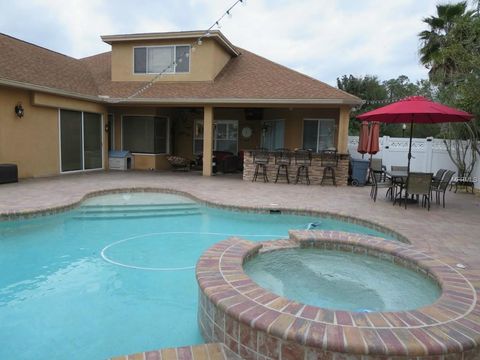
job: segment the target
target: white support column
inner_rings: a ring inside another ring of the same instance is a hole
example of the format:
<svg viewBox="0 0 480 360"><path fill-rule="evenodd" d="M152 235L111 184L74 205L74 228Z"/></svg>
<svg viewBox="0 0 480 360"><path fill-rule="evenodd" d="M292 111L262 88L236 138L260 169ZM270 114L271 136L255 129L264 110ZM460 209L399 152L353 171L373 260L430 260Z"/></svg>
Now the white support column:
<svg viewBox="0 0 480 360"><path fill-rule="evenodd" d="M213 147L213 106L204 106L204 127L203 150L203 176L212 176L212 169Z"/></svg>

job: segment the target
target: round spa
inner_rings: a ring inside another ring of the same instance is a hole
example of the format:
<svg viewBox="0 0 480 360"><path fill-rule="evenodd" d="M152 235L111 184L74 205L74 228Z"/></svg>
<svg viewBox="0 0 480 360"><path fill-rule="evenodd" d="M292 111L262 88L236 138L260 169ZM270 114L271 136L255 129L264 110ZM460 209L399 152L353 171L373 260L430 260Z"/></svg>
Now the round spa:
<svg viewBox="0 0 480 360"><path fill-rule="evenodd" d="M341 310L357 312L392 311L412 310L433 303L440 295L441 291L437 282L420 272L400 266L389 260L358 253L314 248L294 248L268 252L257 255L244 264L244 271L252 280L262 287L278 295L306 304L334 310Z"/></svg>
<svg viewBox="0 0 480 360"><path fill-rule="evenodd" d="M478 324L479 307L473 286L452 263L404 244L364 235L325 231L290 231L290 239L255 243L237 238L232 238L216 244L207 250L198 261L196 271L199 290L198 320L202 334L207 342L222 342L232 351L246 359L333 359L365 360L385 358L427 360L435 358L462 359L479 359L480 328Z"/></svg>

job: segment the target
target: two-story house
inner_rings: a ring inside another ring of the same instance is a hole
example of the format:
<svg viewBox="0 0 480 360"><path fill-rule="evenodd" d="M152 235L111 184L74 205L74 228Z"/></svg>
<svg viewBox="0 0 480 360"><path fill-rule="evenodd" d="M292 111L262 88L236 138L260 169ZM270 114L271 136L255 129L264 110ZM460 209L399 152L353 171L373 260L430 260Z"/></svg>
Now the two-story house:
<svg viewBox="0 0 480 360"><path fill-rule="evenodd" d="M135 169L169 169L166 154L175 154L192 160L203 153L203 175L212 175L212 151L227 151L236 154L243 150L257 148L309 148L315 152L334 146L340 155L347 153L349 115L351 107L360 103L360 99L312 78L277 64L234 45L219 31L213 31L206 37L202 31L176 32L101 36L102 40L111 45L112 51L81 59L75 59L0 33L0 163L16 163L21 177L32 177L108 168L108 150L128 150L133 152Z"/></svg>

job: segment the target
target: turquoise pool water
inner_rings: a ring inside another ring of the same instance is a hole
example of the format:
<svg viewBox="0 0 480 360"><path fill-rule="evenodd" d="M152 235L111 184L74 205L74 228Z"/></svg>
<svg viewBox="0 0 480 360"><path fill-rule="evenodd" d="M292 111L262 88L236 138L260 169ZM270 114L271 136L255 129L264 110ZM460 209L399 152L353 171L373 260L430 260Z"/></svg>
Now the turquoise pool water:
<svg viewBox="0 0 480 360"><path fill-rule="evenodd" d="M76 209L62 214L19 221L0 222L0 359L103 359L111 356L167 347L203 343L197 327L197 286L193 269L200 254L214 243L234 235L257 241L287 237L288 229L304 229L315 222L318 229L332 229L378 235L383 235L365 227L333 220L302 216L261 214L221 210L202 206L186 198L169 194L137 193L133 194L115 194L89 199Z"/></svg>
<svg viewBox="0 0 480 360"><path fill-rule="evenodd" d="M416 309L423 306L431 304L440 296L441 290L437 283L423 275L412 270L396 265L392 262L375 257L341 251L314 249L287 249L261 254L244 264L244 270L256 283L276 294L307 304L331 309L362 312L369 311L403 311Z"/></svg>

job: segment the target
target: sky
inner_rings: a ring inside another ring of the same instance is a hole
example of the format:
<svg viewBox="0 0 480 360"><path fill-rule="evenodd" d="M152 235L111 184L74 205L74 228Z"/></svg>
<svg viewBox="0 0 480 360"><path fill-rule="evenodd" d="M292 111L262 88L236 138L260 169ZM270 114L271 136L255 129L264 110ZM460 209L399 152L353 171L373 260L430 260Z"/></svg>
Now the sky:
<svg viewBox="0 0 480 360"><path fill-rule="evenodd" d="M240 4L233 9L231 18L226 18L221 23L221 30L233 44L335 86L337 77L351 74L355 76L376 75L383 81L406 74L412 82L427 77L427 71L419 62L418 52L419 46L418 33L426 28L422 18L435 14L435 6L440 0L246 0L246 5ZM101 41L100 35L145 32L155 32L206 29L221 16L236 0L156 0L0 0L0 32L4 33L70 56L80 58L111 50L109 46Z"/></svg>

